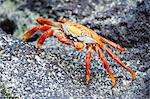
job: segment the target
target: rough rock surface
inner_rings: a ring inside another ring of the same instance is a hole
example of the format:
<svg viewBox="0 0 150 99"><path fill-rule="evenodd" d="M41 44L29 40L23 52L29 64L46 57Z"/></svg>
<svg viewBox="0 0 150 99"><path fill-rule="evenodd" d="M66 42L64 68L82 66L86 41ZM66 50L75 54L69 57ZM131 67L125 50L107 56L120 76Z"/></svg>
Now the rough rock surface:
<svg viewBox="0 0 150 99"><path fill-rule="evenodd" d="M150 1L148 0L114 0L116 1L110 0L66 0L62 1L48 0L27 0L26 4L22 5L24 9L24 7L36 12L40 13L40 15L46 14L49 16L48 17L57 19L61 16L65 16L64 17L72 20L73 19L77 19L78 22L83 24L88 25L97 32L97 33L106 37L126 47L130 47L135 46L140 43L141 44L147 43L150 42L150 13Z"/></svg>
<svg viewBox="0 0 150 99"><path fill-rule="evenodd" d="M68 19L72 20L76 19L78 22L83 24L95 30L98 34L118 43L127 48L127 50L124 54L120 54L116 49L111 48L127 65L128 66L137 73L137 79L131 83L131 75L127 72L119 65L114 62L103 50L103 52L106 56L111 68L117 79L117 84L115 88L111 89L111 84L110 79L105 70L102 63L100 63L96 53L94 53L91 63L91 80L89 84L86 84L85 79L85 50L80 52L68 46L64 45L59 42L54 38L48 38L40 50L36 49L35 46L36 42L31 43L34 45L29 45L29 44L5 34L1 30L0 32L0 89L1 91L0 96L8 96L4 93L10 93L12 96L38 98L38 97L45 98L68 98L72 97L85 98L111 98L141 99L145 99L149 98L150 94L149 88L150 78L150 38L150 1L148 0L76 0L0 0L0 27L4 30L9 34L13 34L13 36L20 38L26 29L36 24L35 19L39 17L51 18L57 20L60 16L64 16ZM28 41L34 41L39 37L37 35ZM13 23L11 26L9 22Z"/></svg>
<svg viewBox="0 0 150 99"><path fill-rule="evenodd" d="M33 98L53 98L51 99L58 98L62 98L64 99L72 97L77 98L118 98L122 98L126 97L126 99L132 98L135 99L147 99L149 94L149 88L148 90L149 82L149 78L150 72L149 68L143 71L142 72L142 67L145 68L145 66L141 63L140 59L141 59L140 55L136 58L132 60L128 60L127 65L135 71L137 75L137 79L132 82L131 79L131 75L125 71L122 67L115 63L109 58L107 58L110 65L117 79L117 83L115 87L111 89L111 82L109 77L106 71L103 67L103 63L98 63L99 60L95 52L94 55L95 57L92 58L91 71L91 80L89 84L86 84L85 79L85 51L79 52L70 47L61 44L54 38L50 38L52 43L46 43L49 47L42 49L38 49L33 45L28 44L20 40L12 38L10 35L7 35L0 31L0 79L1 83L4 83L5 88L1 90L1 96L4 96L4 92L11 93L11 96ZM135 55L131 51L138 52L140 48L131 48L133 49L128 49L126 53L122 55L118 55L122 60L126 60ZM147 64L148 66L148 61Z"/></svg>
<svg viewBox="0 0 150 99"><path fill-rule="evenodd" d="M1 0L0 5L1 5L0 9L5 9L0 11L0 21L3 20L9 19L17 24L18 30L17 29L14 35L18 37L28 28L32 26L36 23L34 18L42 17L54 19L56 19L56 20L61 16L71 20L75 20L75 19L80 23L84 24L95 30L98 34L108 38L111 40L116 42L120 44L125 47L134 47L138 45L138 44L142 44L149 43L150 41L150 9L150 1L148 0L115 0L117 1L109 0L56 0L14 0L11 2Z"/></svg>

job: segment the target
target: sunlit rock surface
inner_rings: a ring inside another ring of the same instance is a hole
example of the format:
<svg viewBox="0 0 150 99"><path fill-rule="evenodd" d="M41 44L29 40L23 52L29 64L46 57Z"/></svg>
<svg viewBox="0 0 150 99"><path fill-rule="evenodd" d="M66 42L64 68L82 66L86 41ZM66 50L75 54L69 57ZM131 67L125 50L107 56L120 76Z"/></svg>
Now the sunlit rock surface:
<svg viewBox="0 0 150 99"><path fill-rule="evenodd" d="M134 48L128 49L126 53L122 55L118 55L122 60L127 60L126 64L135 71L137 75L137 79L132 82L131 79L131 75L125 71L122 67L115 63L108 57L108 62L117 79L117 83L115 87L111 89L111 82L109 77L106 71L103 67L103 63L98 63L99 60L95 52L92 59L91 70L91 79L89 83L90 84L86 84L85 77L85 51L80 52L75 50L72 48L59 43L55 38L51 38L51 43L46 43L47 48L41 49L37 49L34 45L28 44L20 40L14 38L9 35L4 34L1 30L0 32L0 76L1 76L0 81L4 84L4 88L1 89L1 96L5 96L3 92L11 93L11 96L22 97L39 98L37 97L46 98L71 98L69 97L79 98L83 97L85 98L89 97L90 98L122 98L126 97L126 99L131 98L148 98L148 91L149 73L149 69L143 70L142 71L142 67L145 68L139 59L137 58L130 60L129 56L130 57L134 56L134 52L133 54L132 51L137 52L140 50L138 48Z"/></svg>
<svg viewBox="0 0 150 99"><path fill-rule="evenodd" d="M118 0L114 1L108 0L63 0L58 2L57 0L16 0L12 1L6 0L7 1L1 0L0 3L0 27L8 34L13 34L14 38L12 35L7 35L1 29L0 34L0 82L1 80L0 89L1 91L0 96L7 97L9 96L37 98L64 98L64 99L72 97L77 98L101 98L99 99L108 98L142 99L146 99L149 97L150 69L149 71L150 63L150 19L150 4L149 0ZM76 51L73 47L67 46L58 42L56 38L48 38L40 50L36 48L36 40L39 35L35 35L32 39L28 40L28 43L24 42L20 39L23 33L29 28L35 25L36 23L35 19L39 17L43 17L57 20L60 16L64 16L66 18L70 20L74 20L91 28L101 35L127 48L127 50L125 53L121 54L115 49L111 47L112 51L128 65L132 70L136 72L137 76L136 80L132 82L130 73L126 72L120 65L116 63L103 51L107 58L109 64L117 80L117 85L113 88L111 88L111 82L109 77L103 65L99 60L97 53L93 53L93 57L91 63L91 79L89 83L90 84L86 84L85 77L85 57L86 51ZM16 24L10 25L7 21L7 24L2 24L6 20L11 20L9 21Z"/></svg>

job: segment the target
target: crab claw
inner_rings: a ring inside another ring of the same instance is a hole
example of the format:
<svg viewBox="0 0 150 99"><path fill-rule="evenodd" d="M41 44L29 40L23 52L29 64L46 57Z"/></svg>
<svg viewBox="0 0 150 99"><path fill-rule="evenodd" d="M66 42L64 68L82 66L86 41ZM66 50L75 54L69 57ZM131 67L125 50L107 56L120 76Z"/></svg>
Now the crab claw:
<svg viewBox="0 0 150 99"><path fill-rule="evenodd" d="M74 46L77 50L79 50L83 49L86 45L84 43L78 42L73 42Z"/></svg>

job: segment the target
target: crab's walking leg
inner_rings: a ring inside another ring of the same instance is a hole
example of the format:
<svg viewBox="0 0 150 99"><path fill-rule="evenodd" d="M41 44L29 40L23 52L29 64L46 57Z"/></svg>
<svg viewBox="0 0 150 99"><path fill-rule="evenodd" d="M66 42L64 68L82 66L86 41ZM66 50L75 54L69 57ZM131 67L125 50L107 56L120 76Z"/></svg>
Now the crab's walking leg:
<svg viewBox="0 0 150 99"><path fill-rule="evenodd" d="M113 71L111 71L106 59L103 54L100 48L98 47L100 46L96 46L96 50L98 51L98 54L100 58L104 64L105 69L107 70L112 82L112 87L114 87L116 83L116 80L112 72Z"/></svg>
<svg viewBox="0 0 150 99"><path fill-rule="evenodd" d="M122 52L125 51L125 48L122 48L120 45L113 42L103 37L100 37L101 40L109 44L113 47L118 49Z"/></svg>
<svg viewBox="0 0 150 99"><path fill-rule="evenodd" d="M59 41L63 43L68 45L72 45L72 42L69 42L67 38L64 36L62 32L58 32L58 34L56 36Z"/></svg>
<svg viewBox="0 0 150 99"><path fill-rule="evenodd" d="M61 26L63 24L59 22L55 22L48 19L42 18L37 18L36 20L39 24L44 25L45 24L55 26Z"/></svg>
<svg viewBox="0 0 150 99"><path fill-rule="evenodd" d="M86 77L87 83L90 79L90 59L92 55L92 50L93 50L91 46L90 45L87 51L86 58Z"/></svg>
<svg viewBox="0 0 150 99"><path fill-rule="evenodd" d="M36 31L41 30L45 31L51 28L51 26L47 25L43 25L45 26L36 26L30 29L24 34L22 39L25 40L27 39L36 32Z"/></svg>
<svg viewBox="0 0 150 99"><path fill-rule="evenodd" d="M118 57L109 50L109 48L105 47L107 53L118 63L124 68L131 73L133 77L132 80L135 80L136 78L136 74L129 68L121 61Z"/></svg>
<svg viewBox="0 0 150 99"><path fill-rule="evenodd" d="M53 36L53 35L55 32L55 30L48 30L44 32L40 37L37 43L37 48L40 48L41 46L44 42L48 35L49 36Z"/></svg>
<svg viewBox="0 0 150 99"><path fill-rule="evenodd" d="M72 43L70 42L68 42L67 38L64 36L63 35L61 31L60 30L56 30L56 28L51 28L55 30L48 30L43 33L40 37L37 44L37 48L40 48L43 43L44 43L45 39L49 36L56 36L60 42L64 43L68 45L72 45Z"/></svg>

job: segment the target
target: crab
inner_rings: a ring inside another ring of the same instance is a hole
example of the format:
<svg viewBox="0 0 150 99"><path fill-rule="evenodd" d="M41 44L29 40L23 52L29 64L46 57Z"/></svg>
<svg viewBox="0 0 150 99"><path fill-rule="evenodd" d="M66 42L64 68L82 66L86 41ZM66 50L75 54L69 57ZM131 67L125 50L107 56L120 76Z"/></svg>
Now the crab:
<svg viewBox="0 0 150 99"><path fill-rule="evenodd" d="M39 37L37 44L37 48L40 48L41 46L44 42L46 38L52 36L56 37L59 41L70 46L74 46L75 49L80 50L85 49L87 50L86 55L86 63L85 61L86 69L86 81L89 82L90 78L90 60L92 56L92 52L94 51L97 52L100 59L103 62L104 66L108 73L110 77L112 83L112 87L114 87L116 83L116 80L113 73L112 72L104 55L101 50L105 50L109 56L110 56L119 64L125 69L129 72L130 72L132 76L132 80L135 80L136 78L136 73L134 72L121 61L104 43L108 43L109 44L113 47L117 49L122 52L125 51L125 48L121 47L120 45L113 42L101 36L100 36L95 32L87 27L82 25L78 23L69 21L64 18L60 18L57 23L51 20L43 18L39 18L35 20L40 24L33 27L27 31L25 33L23 36L23 40L25 41L37 31L40 30L45 32Z"/></svg>

